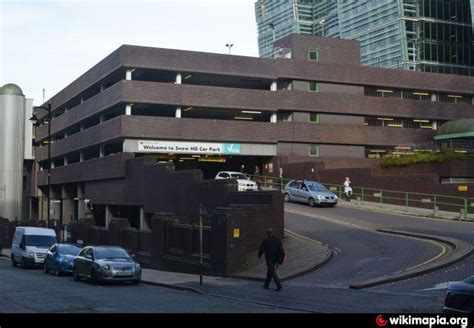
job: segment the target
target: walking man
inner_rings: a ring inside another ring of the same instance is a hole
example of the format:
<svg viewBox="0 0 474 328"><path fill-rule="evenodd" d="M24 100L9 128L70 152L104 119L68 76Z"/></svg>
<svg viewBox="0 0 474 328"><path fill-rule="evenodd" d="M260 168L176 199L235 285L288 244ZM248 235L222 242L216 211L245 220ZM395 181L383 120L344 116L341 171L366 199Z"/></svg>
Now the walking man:
<svg viewBox="0 0 474 328"><path fill-rule="evenodd" d="M276 272L276 266L278 262L281 262L281 258L284 254L284 253L281 241L273 235L272 229L267 229L267 238L263 241L261 245L258 254L259 259L264 252L267 268L267 274L265 283L263 287L268 290L272 277L277 287L276 291L280 291L282 289L282 285L280 281Z"/></svg>

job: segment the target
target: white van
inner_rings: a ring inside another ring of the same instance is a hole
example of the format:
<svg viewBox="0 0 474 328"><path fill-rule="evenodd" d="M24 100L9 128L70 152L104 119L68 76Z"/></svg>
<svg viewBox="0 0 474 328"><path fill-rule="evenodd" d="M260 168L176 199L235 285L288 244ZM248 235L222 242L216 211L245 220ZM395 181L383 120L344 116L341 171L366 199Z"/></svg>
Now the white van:
<svg viewBox="0 0 474 328"><path fill-rule="evenodd" d="M55 232L53 229L30 227L16 227L15 234L12 243L11 263L13 267L18 263L24 268L31 266L39 266L43 264L49 248L54 244L57 243L57 237Z"/></svg>

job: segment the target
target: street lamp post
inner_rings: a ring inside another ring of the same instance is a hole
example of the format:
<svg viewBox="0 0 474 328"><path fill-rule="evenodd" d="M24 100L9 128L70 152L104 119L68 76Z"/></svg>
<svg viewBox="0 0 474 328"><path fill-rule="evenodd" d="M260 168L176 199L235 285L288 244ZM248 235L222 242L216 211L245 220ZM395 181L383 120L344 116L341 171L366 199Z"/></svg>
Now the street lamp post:
<svg viewBox="0 0 474 328"><path fill-rule="evenodd" d="M231 53L231 49L234 45L235 44L227 43L226 46L229 50L229 56Z"/></svg>
<svg viewBox="0 0 474 328"><path fill-rule="evenodd" d="M48 113L48 156L47 177L47 187L48 191L47 198L47 227L50 228L51 210L51 122L52 116L51 103L48 103L47 107L43 106L35 106L34 108L35 110L40 109L46 110ZM38 123L38 119L35 112L30 119L35 125L37 121Z"/></svg>
<svg viewBox="0 0 474 328"><path fill-rule="evenodd" d="M319 21L319 25L320 24L322 29L321 36L324 37L324 25L326 21L324 20L326 19L322 19Z"/></svg>

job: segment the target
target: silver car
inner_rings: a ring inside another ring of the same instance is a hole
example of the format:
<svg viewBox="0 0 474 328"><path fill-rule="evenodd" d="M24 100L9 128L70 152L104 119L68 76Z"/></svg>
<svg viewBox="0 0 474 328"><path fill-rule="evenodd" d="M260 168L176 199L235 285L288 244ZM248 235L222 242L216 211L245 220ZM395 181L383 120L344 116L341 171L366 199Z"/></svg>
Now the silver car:
<svg viewBox="0 0 474 328"><path fill-rule="evenodd" d="M284 193L284 200L287 202L295 202L306 203L313 207L319 205L325 205L331 207L335 206L338 201L338 197L333 193L329 191L321 184L317 182L313 181L302 181L292 180L285 186Z"/></svg>
<svg viewBox="0 0 474 328"><path fill-rule="evenodd" d="M141 267L123 248L114 246L90 246L82 249L78 255L74 258L72 270L74 280L78 281L82 278L88 278L94 284L98 284L105 281L128 281L137 284L141 279Z"/></svg>

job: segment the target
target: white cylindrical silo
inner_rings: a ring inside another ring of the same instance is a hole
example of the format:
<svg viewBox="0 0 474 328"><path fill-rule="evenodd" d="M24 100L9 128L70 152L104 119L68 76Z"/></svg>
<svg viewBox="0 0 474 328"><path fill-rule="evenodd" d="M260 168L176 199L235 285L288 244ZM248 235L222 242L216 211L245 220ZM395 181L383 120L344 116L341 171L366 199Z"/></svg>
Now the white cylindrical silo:
<svg viewBox="0 0 474 328"><path fill-rule="evenodd" d="M14 84L6 84L0 90L0 216L11 220L22 219L23 180L25 135L25 122L27 118L25 116L25 97L19 87Z"/></svg>

